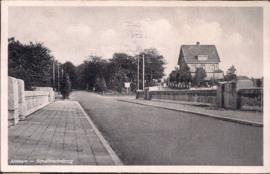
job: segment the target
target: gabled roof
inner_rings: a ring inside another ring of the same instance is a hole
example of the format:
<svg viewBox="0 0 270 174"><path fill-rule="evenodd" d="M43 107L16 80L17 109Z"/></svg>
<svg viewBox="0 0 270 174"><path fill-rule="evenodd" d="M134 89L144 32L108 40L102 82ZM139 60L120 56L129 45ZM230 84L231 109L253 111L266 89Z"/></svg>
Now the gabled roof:
<svg viewBox="0 0 270 174"><path fill-rule="evenodd" d="M181 48L182 54L183 52L184 58L186 63L219 63L220 61L215 45L182 45ZM207 55L208 57L208 59L203 61L198 61L197 55Z"/></svg>

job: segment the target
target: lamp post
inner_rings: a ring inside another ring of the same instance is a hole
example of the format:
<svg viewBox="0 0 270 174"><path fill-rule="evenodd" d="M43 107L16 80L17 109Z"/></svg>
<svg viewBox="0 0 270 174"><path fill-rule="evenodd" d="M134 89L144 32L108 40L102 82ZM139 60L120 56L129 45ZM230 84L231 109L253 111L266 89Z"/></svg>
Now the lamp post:
<svg viewBox="0 0 270 174"><path fill-rule="evenodd" d="M138 56L138 60L137 71L137 79L138 77L137 84L138 88L137 88L139 91L139 58Z"/></svg>
<svg viewBox="0 0 270 174"><path fill-rule="evenodd" d="M59 70L59 65L61 64L58 64L58 94L60 94L60 78L59 75L60 77Z"/></svg>
<svg viewBox="0 0 270 174"><path fill-rule="evenodd" d="M145 74L144 76L145 72L145 66L144 57L144 53L143 56L143 90L144 92L144 88L145 84L144 85L145 81Z"/></svg>
<svg viewBox="0 0 270 174"><path fill-rule="evenodd" d="M53 91L55 91L55 63L53 59Z"/></svg>

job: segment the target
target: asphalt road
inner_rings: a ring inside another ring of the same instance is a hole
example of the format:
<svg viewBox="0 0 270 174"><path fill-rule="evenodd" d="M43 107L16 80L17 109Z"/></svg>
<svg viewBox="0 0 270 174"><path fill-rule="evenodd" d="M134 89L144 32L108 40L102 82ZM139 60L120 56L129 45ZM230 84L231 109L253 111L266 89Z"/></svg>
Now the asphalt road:
<svg viewBox="0 0 270 174"><path fill-rule="evenodd" d="M72 97L80 102L82 106L121 160L126 165L223 165L239 165L248 166L263 165L263 128L239 124L191 114L152 107L117 101L115 97L107 97L88 92L77 91L72 93Z"/></svg>

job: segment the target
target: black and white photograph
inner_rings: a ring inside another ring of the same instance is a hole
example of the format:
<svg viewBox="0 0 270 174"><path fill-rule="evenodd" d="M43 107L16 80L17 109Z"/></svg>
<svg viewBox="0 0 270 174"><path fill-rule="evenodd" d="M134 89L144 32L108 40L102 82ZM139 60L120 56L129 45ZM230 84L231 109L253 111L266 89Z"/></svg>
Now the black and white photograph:
<svg viewBox="0 0 270 174"><path fill-rule="evenodd" d="M266 104L269 100L269 16L269 2L160 2L154 1L142 2L122 2L118 1L106 2L14 2L2 2L1 55L1 167L4 172L105 172L206 172L245 172L266 173L269 169L267 164L269 160L269 109Z"/></svg>

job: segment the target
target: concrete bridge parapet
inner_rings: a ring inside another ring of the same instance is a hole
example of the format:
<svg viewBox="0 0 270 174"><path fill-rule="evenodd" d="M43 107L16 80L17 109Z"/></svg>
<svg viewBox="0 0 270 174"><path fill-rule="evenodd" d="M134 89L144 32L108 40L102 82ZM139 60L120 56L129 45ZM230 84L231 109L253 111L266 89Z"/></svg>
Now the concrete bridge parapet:
<svg viewBox="0 0 270 174"><path fill-rule="evenodd" d="M55 98L55 93L51 87L36 87L35 86L34 91L25 91L24 85L24 81L20 79L17 79L12 77L8 77L8 126L13 126L18 124L20 120L24 120L26 116L51 103L54 102Z"/></svg>
<svg viewBox="0 0 270 174"><path fill-rule="evenodd" d="M8 77L8 124L9 126L18 124L19 120L19 106L18 99L18 84L17 79L12 77Z"/></svg>

